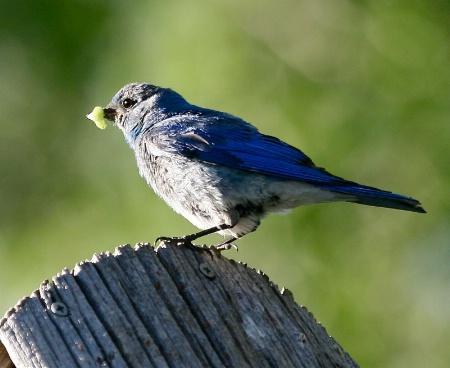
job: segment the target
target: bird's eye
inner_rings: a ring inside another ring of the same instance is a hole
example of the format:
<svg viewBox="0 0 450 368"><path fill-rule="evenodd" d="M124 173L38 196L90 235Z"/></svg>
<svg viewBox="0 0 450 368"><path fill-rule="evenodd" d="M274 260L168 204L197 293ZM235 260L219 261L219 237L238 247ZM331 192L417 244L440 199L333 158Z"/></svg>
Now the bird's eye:
<svg viewBox="0 0 450 368"><path fill-rule="evenodd" d="M128 108L129 108L135 105L137 101L133 100L129 98L127 98L122 101L122 103L123 107Z"/></svg>

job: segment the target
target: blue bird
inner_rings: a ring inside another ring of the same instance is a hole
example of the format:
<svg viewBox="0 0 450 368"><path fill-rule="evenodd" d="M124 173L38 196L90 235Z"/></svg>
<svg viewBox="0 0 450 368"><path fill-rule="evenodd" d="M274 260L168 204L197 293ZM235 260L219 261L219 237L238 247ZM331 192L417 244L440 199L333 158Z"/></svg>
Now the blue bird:
<svg viewBox="0 0 450 368"><path fill-rule="evenodd" d="M188 103L182 96L170 89L147 84L133 83L123 87L103 110L103 118L112 122L122 131L127 142L135 154L140 174L160 197L171 207L203 231L177 238L162 237L158 240L173 240L190 247L195 247L192 242L201 237L215 232L229 237L214 248L218 250L229 249L232 242L257 229L263 217L270 212L283 213L301 205L340 201L425 213L419 201L409 197L355 183L333 175L316 165L300 150L274 137L262 134L252 125L230 114L199 107Z"/></svg>

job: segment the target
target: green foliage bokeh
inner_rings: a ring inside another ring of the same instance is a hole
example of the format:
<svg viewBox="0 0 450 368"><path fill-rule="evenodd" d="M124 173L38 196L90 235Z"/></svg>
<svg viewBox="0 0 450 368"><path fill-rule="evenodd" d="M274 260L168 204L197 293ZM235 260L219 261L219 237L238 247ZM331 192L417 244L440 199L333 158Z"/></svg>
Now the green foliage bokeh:
<svg viewBox="0 0 450 368"><path fill-rule="evenodd" d="M173 88L192 103L229 112L254 124L264 133L274 135L298 147L332 173L362 183L419 198L429 214L423 215L342 203L299 208L287 216L269 216L257 231L238 242L239 253L231 251L224 254L266 272L274 283L292 290L297 302L307 306L341 344L363 367L446 367L450 358L450 242L449 205L450 71L449 2L420 0L415 2L305 0L276 2L260 1L177 1L164 2L76 1L71 2L29 1L3 2L0 14L0 107L1 111L0 160L0 309L4 311L46 279L97 252L111 250L119 244L153 240L160 235L179 235L197 231L193 226L170 210L146 185L138 175L133 155L116 128L100 131L84 117L95 105L105 105L120 87L129 82L142 81Z"/></svg>

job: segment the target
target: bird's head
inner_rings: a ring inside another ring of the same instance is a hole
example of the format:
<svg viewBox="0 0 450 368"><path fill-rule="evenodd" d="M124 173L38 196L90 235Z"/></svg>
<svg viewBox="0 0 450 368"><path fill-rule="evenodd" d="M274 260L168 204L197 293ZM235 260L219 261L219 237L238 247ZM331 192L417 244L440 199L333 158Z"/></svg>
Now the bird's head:
<svg viewBox="0 0 450 368"><path fill-rule="evenodd" d="M87 117L95 122L100 129L106 128L108 121L113 123L122 130L128 143L133 146L136 138L144 126L149 126L176 114L180 107L186 106L187 102L178 94L170 89L160 87L143 83L131 83L126 85L118 91L109 104L105 108L96 107Z"/></svg>

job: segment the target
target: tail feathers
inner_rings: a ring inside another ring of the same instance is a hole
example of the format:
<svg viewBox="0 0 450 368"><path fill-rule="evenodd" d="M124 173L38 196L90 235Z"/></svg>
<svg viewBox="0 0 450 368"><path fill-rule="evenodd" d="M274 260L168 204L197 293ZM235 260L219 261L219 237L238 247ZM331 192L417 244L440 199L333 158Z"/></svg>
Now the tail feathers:
<svg viewBox="0 0 450 368"><path fill-rule="evenodd" d="M328 187L327 189L334 192L351 196L346 201L367 205L381 207L403 210L421 213L427 213L422 207L420 202L413 198L374 188L365 186L353 185L348 186L344 186Z"/></svg>
<svg viewBox="0 0 450 368"><path fill-rule="evenodd" d="M427 213L421 206L420 202L412 198L399 195L397 198L367 197L361 196L357 196L355 200L350 202L352 202L367 205L381 207L396 209L415 212L422 213Z"/></svg>

